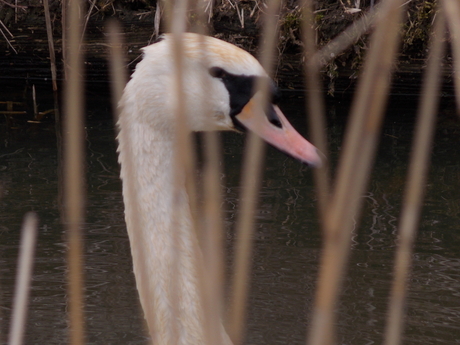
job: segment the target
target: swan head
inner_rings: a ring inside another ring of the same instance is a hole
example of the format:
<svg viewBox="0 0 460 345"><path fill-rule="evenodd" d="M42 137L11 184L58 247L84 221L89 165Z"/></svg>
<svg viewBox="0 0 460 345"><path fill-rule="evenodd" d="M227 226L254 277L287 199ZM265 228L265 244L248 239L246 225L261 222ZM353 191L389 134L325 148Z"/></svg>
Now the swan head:
<svg viewBox="0 0 460 345"><path fill-rule="evenodd" d="M271 145L301 161L313 166L321 166L321 159L316 148L298 133L290 124L277 105L279 94L275 85L257 60L249 53L231 44L215 38L191 33L186 33L181 36L183 52L181 82L187 119L190 128L195 131L220 130L242 131L247 130L253 131ZM132 114L139 114L147 124L159 129L167 130L174 126L176 109L178 104L173 49L173 38L171 34L165 34L159 42L143 48L144 55L126 88L121 105L133 107ZM260 101L261 95L255 88L259 78L266 78L269 85L269 105L263 108Z"/></svg>

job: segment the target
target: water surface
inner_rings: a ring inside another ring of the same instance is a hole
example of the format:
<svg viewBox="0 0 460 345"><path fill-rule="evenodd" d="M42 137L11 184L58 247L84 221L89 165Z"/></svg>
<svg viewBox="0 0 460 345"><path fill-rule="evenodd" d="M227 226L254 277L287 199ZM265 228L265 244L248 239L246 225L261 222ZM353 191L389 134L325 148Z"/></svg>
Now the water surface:
<svg viewBox="0 0 460 345"><path fill-rule="evenodd" d="M257 219L248 327L247 344L304 344L308 321L312 306L322 240L318 224L315 194L311 170L269 147ZM6 343L18 251L19 231L23 215L32 209L41 218L25 344L67 344L68 340L66 289L65 236L60 220L60 189L57 171L58 156L53 125L26 126L26 131L10 130L2 121L0 148L0 183L3 193L0 202L0 343ZM84 254L87 340L89 344L148 344L132 270L129 244L123 218L123 208L113 127L106 108L98 99L87 108L90 116L86 129L87 163L87 208L84 228L85 250ZM368 192L363 197L365 206L361 223L354 231L351 256L338 309L338 344L382 344L395 248L398 220L412 134L414 106L398 103L389 109L380 147ZM436 138L425 204L415 248L413 273L410 282L404 344L447 344L460 343L460 132L458 121L442 110ZM233 228L241 189L239 185L244 136L232 132L222 135L225 149L223 185L227 249L232 253L234 235ZM329 135L331 146L331 161L334 166L340 151L348 103L336 99L328 104ZM302 98L292 94L282 106L301 132L305 132Z"/></svg>

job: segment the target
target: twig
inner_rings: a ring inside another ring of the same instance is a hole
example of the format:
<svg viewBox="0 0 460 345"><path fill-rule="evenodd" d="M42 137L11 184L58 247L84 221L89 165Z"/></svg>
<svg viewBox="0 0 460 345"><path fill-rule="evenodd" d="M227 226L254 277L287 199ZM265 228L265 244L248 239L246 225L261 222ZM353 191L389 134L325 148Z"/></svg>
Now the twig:
<svg viewBox="0 0 460 345"><path fill-rule="evenodd" d="M67 29L68 31L67 24L67 5L68 1L66 0L61 2L61 21L62 33L61 48L62 52L63 70L64 80L68 79L67 78L67 68L68 70L67 62L68 64L67 57Z"/></svg>
<svg viewBox="0 0 460 345"><path fill-rule="evenodd" d="M241 9L241 14L238 6L238 4L239 3L235 2L236 10L240 23L241 27L244 28L244 9Z"/></svg>
<svg viewBox="0 0 460 345"><path fill-rule="evenodd" d="M208 16L208 22L209 24L213 16L214 4L214 0L206 0L206 6L203 11L205 15L207 12Z"/></svg>
<svg viewBox="0 0 460 345"><path fill-rule="evenodd" d="M0 2L10 7L17 9L21 9L25 10L29 7L27 6L20 5L14 4L16 5L11 4L4 0L0 0Z"/></svg>
<svg viewBox="0 0 460 345"><path fill-rule="evenodd" d="M0 23L2 26L10 36L12 38L14 38L13 34L11 33L1 20L0 19Z"/></svg>
<svg viewBox="0 0 460 345"><path fill-rule="evenodd" d="M154 37L155 39L159 37L161 20L162 15L161 14L162 11L161 6L161 1L158 1L157 4L154 17L154 31L148 42L150 44L152 41Z"/></svg>
<svg viewBox="0 0 460 345"><path fill-rule="evenodd" d="M53 91L56 92L57 90L57 77L56 62L54 45L54 41L52 33L52 29L50 13L49 8L49 0L43 0L45 15L47 34L48 42L50 57L51 72L52 78Z"/></svg>
<svg viewBox="0 0 460 345"><path fill-rule="evenodd" d="M8 44L13 50L17 55L18 53L9 40L1 28L0 27L0 31L3 37L4 37ZM0 23L2 26L7 32L12 37L10 38L14 38L14 37L1 20L0 19Z"/></svg>
<svg viewBox="0 0 460 345"><path fill-rule="evenodd" d="M37 120L38 114L38 108L36 100L36 91L34 83L32 86L32 91L33 105L34 115L34 119Z"/></svg>
<svg viewBox="0 0 460 345"><path fill-rule="evenodd" d="M96 0L93 0L86 16L85 22L82 31L82 35L80 41L80 46L81 46L83 41L86 30L87 25L91 15L92 11L96 4Z"/></svg>
<svg viewBox="0 0 460 345"><path fill-rule="evenodd" d="M231 0L227 0L227 1L231 6L232 7L235 9L236 9L235 4L236 6L236 2L234 5Z"/></svg>

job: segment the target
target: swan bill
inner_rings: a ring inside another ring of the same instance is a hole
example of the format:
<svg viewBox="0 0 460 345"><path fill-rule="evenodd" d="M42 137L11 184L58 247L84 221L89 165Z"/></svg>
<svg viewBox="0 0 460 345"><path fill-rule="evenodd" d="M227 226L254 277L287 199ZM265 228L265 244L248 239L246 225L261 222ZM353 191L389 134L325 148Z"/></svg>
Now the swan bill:
<svg viewBox="0 0 460 345"><path fill-rule="evenodd" d="M235 117L241 125L250 130L256 134L268 143L285 153L302 162L314 167L320 167L322 163L318 149L298 133L292 126L286 118L277 105L269 104L270 109L269 112L274 112L281 125L272 123L263 108L261 102L261 96L258 92L243 108L241 112Z"/></svg>

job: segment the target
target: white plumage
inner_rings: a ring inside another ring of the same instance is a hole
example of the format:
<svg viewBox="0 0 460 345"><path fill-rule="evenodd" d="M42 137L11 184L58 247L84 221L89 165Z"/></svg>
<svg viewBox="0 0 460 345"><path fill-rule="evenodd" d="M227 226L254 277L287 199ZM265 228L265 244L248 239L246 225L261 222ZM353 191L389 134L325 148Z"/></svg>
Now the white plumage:
<svg viewBox="0 0 460 345"><path fill-rule="evenodd" d="M174 197L174 165L173 158L176 102L173 79L174 61L172 53L172 37L166 34L163 40L144 49L144 56L126 87L120 103L121 111L119 142L119 155L125 207L125 217L130 240L136 280L143 309L149 320L153 320L148 326L154 344L169 345L176 339L180 345L191 344L204 345L203 315L198 297L197 266L202 257L194 255L193 248L196 238L191 229L191 217L185 188ZM267 75L255 58L241 49L217 39L189 33L183 35L183 51L184 72L182 77L185 96L186 116L191 129L196 131L211 130L235 130L235 123L254 131L275 146L297 158L314 165L321 164L316 149L293 129L276 106L271 109L281 125L273 125L267 117L254 106L251 94L237 94L242 88L233 88L233 83L245 83ZM177 260L177 277L171 277L173 260ZM222 345L231 343L222 327ZM171 291L171 279L177 279L177 291ZM171 228L174 224L177 231L177 243L173 239ZM235 106L235 99L244 107L240 109ZM218 68L219 73L212 73L211 68ZM180 253L179 257L174 258L172 253ZM231 114L237 109L239 114ZM178 308L173 310L174 302ZM203 92L209 93L203 98Z"/></svg>

